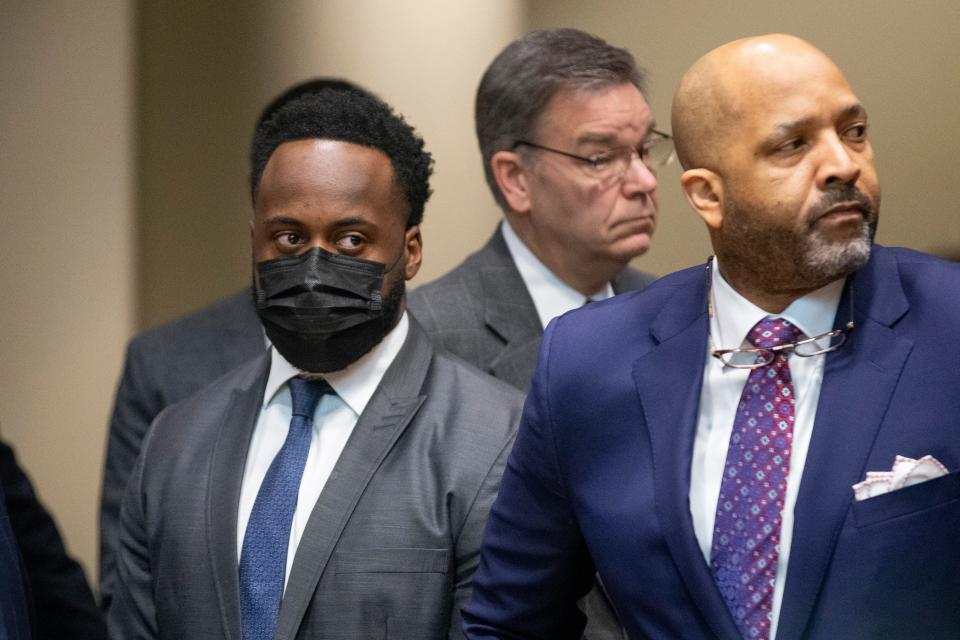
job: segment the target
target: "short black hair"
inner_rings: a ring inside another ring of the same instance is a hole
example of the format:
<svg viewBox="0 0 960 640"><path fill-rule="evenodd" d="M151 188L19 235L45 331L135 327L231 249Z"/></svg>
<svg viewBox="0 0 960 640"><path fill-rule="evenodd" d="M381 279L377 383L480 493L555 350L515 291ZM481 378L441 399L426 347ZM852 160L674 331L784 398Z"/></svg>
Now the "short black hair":
<svg viewBox="0 0 960 640"><path fill-rule="evenodd" d="M390 159L398 186L404 195L408 206L407 228L420 224L425 204L431 194L429 179L432 172L432 157L424 148L423 140L408 123L387 104L372 94L359 89L323 88L317 91L309 92L285 102L259 123L254 134L251 155L251 173L250 177L251 197L255 202L260 181L265 167L277 147L286 142L307 139L337 140L380 150Z"/></svg>
<svg viewBox="0 0 960 640"><path fill-rule="evenodd" d="M542 113L553 96L563 89L594 91L625 83L631 84L644 94L644 74L629 51L612 46L600 38L576 29L566 28L531 32L511 43L495 58L483 75L475 98L475 127L483 161L486 180L499 206L506 211L508 206L495 181L490 161L495 152L512 149L518 140L531 140L536 132Z"/></svg>
<svg viewBox="0 0 960 640"><path fill-rule="evenodd" d="M354 83L341 78L323 77L318 77L305 80L292 85L276 96L262 111L257 121L257 127L272 116L276 111L287 103L306 94L315 93L324 89L330 89L346 91L355 91L367 93L365 89Z"/></svg>

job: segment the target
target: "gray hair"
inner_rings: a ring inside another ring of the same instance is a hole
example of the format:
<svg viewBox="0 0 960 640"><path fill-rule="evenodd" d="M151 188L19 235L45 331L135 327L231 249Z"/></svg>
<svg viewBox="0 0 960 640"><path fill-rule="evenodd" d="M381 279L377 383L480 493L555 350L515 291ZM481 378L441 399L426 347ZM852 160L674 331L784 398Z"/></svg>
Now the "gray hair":
<svg viewBox="0 0 960 640"><path fill-rule="evenodd" d="M627 49L614 47L597 37L575 29L557 29L531 32L508 45L493 61L482 77L475 100L475 127L483 161L486 180L499 206L506 210L508 206L495 181L490 162L493 155L499 151L511 149L518 140L530 139L539 123L539 118L553 96L562 89L593 91L628 82L644 93L645 74Z"/></svg>

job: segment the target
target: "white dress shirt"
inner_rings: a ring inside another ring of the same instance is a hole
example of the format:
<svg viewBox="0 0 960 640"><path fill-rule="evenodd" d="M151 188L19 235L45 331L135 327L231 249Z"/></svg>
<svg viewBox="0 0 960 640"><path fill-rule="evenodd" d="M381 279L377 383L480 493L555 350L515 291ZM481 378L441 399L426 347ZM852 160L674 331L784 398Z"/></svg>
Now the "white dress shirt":
<svg viewBox="0 0 960 640"><path fill-rule="evenodd" d="M586 302L587 297L561 280L539 260L516 234L506 219L501 222L501 230L508 249L526 287L532 298L543 328L554 318L566 312L581 306ZM607 283L603 288L589 296L591 302L611 298L614 294L611 283Z"/></svg>
<svg viewBox="0 0 960 640"><path fill-rule="evenodd" d="M730 438L740 398L750 370L726 367L716 358L708 356L705 365L691 469L689 501L695 533L704 557L709 565L716 511ZM831 331L844 285L842 278L795 301L780 314L768 314L735 291L720 274L720 267L715 258L712 273L713 317L710 324L710 336L716 349L752 346L745 340L751 328L766 316L786 318L809 338ZM812 432L823 375L825 355L802 357L791 354L788 359L795 392L795 416L791 457L784 506L772 610L771 638L775 637L783 595L793 531L793 513Z"/></svg>
<svg viewBox="0 0 960 640"><path fill-rule="evenodd" d="M405 312L398 325L368 353L342 370L323 375L336 393L324 395L315 409L310 447L301 481L290 533L285 572L285 585L289 575L299 542L315 504L363 411L406 339L409 328L408 316ZM238 562L242 552L244 536L254 503L267 470L286 439L292 414L292 403L287 381L301 373L280 354L275 347L271 347L271 364L261 409L251 440L244 470L238 511L237 544Z"/></svg>

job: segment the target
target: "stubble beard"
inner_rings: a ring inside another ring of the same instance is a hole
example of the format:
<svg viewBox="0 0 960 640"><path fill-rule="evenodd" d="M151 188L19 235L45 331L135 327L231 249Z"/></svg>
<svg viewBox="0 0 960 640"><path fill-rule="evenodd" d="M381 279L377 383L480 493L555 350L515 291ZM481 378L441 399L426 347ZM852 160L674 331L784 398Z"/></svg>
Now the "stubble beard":
<svg viewBox="0 0 960 640"><path fill-rule="evenodd" d="M829 240L817 231L803 237L803 247L796 257L797 261L796 267L799 275L808 280L828 282L850 274L865 265L869 259L876 230L876 223L865 219L860 222L859 234L850 240L840 241Z"/></svg>
<svg viewBox="0 0 960 640"><path fill-rule="evenodd" d="M865 265L869 258L878 220L878 204L866 196L855 185L842 185L829 192L807 212L799 227L786 227L775 223L776 216L742 203L735 198L728 198L724 222L722 263L751 279L757 287L766 291L780 291L802 289L814 289L852 273ZM836 203L858 201L864 210L857 233L852 237L832 240L815 222Z"/></svg>

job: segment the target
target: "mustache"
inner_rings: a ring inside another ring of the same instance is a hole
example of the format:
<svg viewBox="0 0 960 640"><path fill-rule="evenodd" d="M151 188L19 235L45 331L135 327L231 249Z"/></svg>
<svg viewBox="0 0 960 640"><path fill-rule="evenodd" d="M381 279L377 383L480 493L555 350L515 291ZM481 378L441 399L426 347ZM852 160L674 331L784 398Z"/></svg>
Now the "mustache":
<svg viewBox="0 0 960 640"><path fill-rule="evenodd" d="M807 223L811 225L824 215L832 207L838 204L855 202L859 204L862 210L866 221L871 222L877 218L876 206L871 199L853 184L842 184L831 188L824 195L809 211L806 217Z"/></svg>

